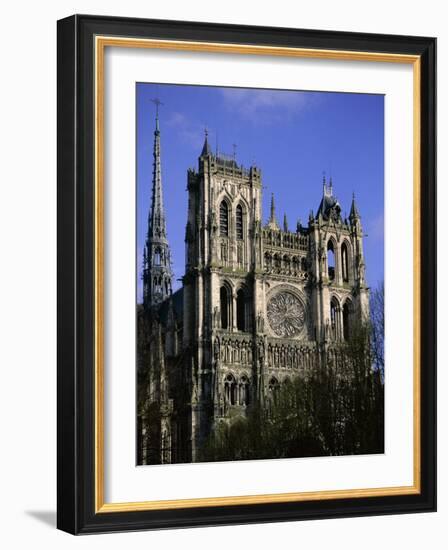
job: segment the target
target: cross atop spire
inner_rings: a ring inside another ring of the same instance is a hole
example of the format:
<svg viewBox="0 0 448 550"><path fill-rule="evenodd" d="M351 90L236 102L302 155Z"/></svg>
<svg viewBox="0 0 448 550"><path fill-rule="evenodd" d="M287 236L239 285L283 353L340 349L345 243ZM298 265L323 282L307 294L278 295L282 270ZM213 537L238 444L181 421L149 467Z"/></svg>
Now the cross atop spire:
<svg viewBox="0 0 448 550"><path fill-rule="evenodd" d="M159 131L159 107L164 104L156 97L156 98L151 99L150 101L154 103L156 107L156 131Z"/></svg>
<svg viewBox="0 0 448 550"><path fill-rule="evenodd" d="M164 212L162 185L161 166L160 132L158 122L158 110L156 113L156 128L154 132L153 165L152 190L152 204L150 214L150 223L149 228L152 236L166 237L166 233L165 210ZM156 102L156 108L161 104L159 100L151 100Z"/></svg>
<svg viewBox="0 0 448 550"><path fill-rule="evenodd" d="M201 154L201 156L206 156L211 155L211 150L210 146L208 142L208 132L207 128L204 128L204 132L205 138L203 148Z"/></svg>

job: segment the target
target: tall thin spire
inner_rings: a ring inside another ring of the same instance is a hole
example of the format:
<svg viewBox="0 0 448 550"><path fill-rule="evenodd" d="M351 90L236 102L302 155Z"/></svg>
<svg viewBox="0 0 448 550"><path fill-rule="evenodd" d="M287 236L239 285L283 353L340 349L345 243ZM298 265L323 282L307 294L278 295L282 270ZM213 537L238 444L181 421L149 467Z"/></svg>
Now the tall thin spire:
<svg viewBox="0 0 448 550"><path fill-rule="evenodd" d="M150 214L150 226L149 228L152 236L162 237L166 237L166 226L162 187L161 166L161 158L160 135L158 110L161 103L157 98L152 100L156 105L156 125L154 133L153 158L152 196L152 202Z"/></svg>
<svg viewBox="0 0 448 550"><path fill-rule="evenodd" d="M208 140L208 131L206 127L204 130L204 132L205 136L203 148L201 154L201 156L206 156L211 155L211 149Z"/></svg>
<svg viewBox="0 0 448 550"><path fill-rule="evenodd" d="M358 209L355 199L355 193L353 193L351 207L349 217L350 222L353 223L361 219Z"/></svg>
<svg viewBox="0 0 448 550"><path fill-rule="evenodd" d="M152 102L155 104L156 108L156 132L159 132L159 107L164 104L157 98L153 98L155 99L151 99L151 103Z"/></svg>
<svg viewBox="0 0 448 550"><path fill-rule="evenodd" d="M171 268L171 254L167 238L166 225L166 217L163 199L161 164L161 152L159 118L159 106L163 104L157 98L152 100L156 107L153 154L152 191L152 197L151 206L148 217L148 229L144 255L144 268L143 272L144 292L144 305L150 307L161 302L171 295L173 274Z"/></svg>
<svg viewBox="0 0 448 550"><path fill-rule="evenodd" d="M276 219L275 208L274 194L272 192L271 197L270 218L268 223L267 225L270 229L274 229L276 230L280 229Z"/></svg>

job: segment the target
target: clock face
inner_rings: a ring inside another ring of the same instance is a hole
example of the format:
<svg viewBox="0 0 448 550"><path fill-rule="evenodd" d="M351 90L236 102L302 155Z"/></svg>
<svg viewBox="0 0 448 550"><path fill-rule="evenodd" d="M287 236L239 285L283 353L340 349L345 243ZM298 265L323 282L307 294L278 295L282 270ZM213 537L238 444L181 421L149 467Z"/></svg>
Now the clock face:
<svg viewBox="0 0 448 550"><path fill-rule="evenodd" d="M283 291L274 295L269 301L267 307L267 317L270 325L275 334L283 338L293 337L300 333L305 323L305 311L302 302L293 294L287 291Z"/></svg>

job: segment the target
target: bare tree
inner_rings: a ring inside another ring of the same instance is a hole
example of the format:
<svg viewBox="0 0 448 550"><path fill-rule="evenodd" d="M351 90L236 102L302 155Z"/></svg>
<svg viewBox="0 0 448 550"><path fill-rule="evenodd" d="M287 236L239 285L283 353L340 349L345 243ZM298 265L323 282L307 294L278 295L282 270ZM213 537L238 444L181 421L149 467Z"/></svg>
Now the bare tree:
<svg viewBox="0 0 448 550"><path fill-rule="evenodd" d="M374 366L379 370L382 380L384 379L384 332L385 328L384 307L384 282L381 282L376 289L371 292L370 305L371 331L371 343Z"/></svg>
<svg viewBox="0 0 448 550"><path fill-rule="evenodd" d="M236 417L231 423L223 422L218 425L202 450L201 460L235 460L261 458L281 458L379 453L384 452L384 387L378 369L372 367L371 323L355 327L348 340L332 347L331 353L327 352L324 364L315 366L306 378L299 377L281 385L276 393L269 398L265 407L256 406L252 408L246 418Z"/></svg>

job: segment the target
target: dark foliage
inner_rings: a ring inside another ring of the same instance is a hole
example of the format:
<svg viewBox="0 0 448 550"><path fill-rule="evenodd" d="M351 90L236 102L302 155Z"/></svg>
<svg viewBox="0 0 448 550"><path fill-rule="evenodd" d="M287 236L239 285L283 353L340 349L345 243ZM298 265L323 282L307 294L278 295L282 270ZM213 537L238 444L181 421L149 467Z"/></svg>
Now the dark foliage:
<svg viewBox="0 0 448 550"><path fill-rule="evenodd" d="M277 392L269 398L265 406L253 407L248 413L247 417L241 416L229 423L225 422L218 424L203 449L201 460L209 461L286 458L316 456L366 454L384 452L384 387L379 370L374 367L372 343L372 325L368 324L357 327L347 342L336 345L329 349L325 361L306 377L299 377L288 383L283 384Z"/></svg>

